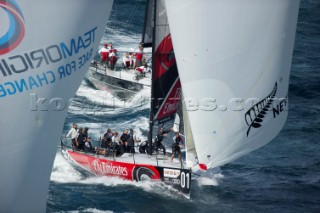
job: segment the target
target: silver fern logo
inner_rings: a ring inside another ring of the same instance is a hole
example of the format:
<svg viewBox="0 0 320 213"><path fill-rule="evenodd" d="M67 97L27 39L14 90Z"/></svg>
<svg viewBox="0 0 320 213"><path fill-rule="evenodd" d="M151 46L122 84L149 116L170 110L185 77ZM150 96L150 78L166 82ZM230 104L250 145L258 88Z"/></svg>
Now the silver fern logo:
<svg viewBox="0 0 320 213"><path fill-rule="evenodd" d="M277 92L277 81L271 93L265 98L256 104L251 107L245 114L245 120L248 126L247 135L248 138L251 128L260 128L262 125L263 119L264 119L274 100L274 98Z"/></svg>

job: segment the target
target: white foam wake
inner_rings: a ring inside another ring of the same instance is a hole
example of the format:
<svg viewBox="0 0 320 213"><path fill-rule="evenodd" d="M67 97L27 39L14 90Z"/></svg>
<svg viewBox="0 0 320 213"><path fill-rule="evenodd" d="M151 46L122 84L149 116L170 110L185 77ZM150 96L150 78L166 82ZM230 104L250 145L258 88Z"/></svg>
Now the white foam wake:
<svg viewBox="0 0 320 213"><path fill-rule="evenodd" d="M215 169L211 169L205 172L200 172L196 173L200 176L194 175L196 181L199 186L218 186L220 181L224 178L224 176L220 168L213 168Z"/></svg>
<svg viewBox="0 0 320 213"><path fill-rule="evenodd" d="M73 167L62 155L60 152L58 152L55 159L53 169L50 180L57 183L73 183L89 185L102 185L110 187L119 186L133 186L141 189L147 192L152 193L159 194L162 196L177 198L181 197L177 192L177 191L170 186L158 181L148 181L138 182L127 180L122 179L115 177L97 176L87 177L83 175L75 169Z"/></svg>
<svg viewBox="0 0 320 213"><path fill-rule="evenodd" d="M84 213L113 213L113 211L105 210L101 210L94 208L87 208L89 209L79 210L73 210L65 212L67 213L81 213L79 212ZM62 213L60 212L55 212L58 213Z"/></svg>
<svg viewBox="0 0 320 213"><path fill-rule="evenodd" d="M143 110L150 108L150 88L146 87L137 93L129 100L122 100L118 98L113 96L110 92L103 90L97 90L90 87L84 84L82 84L76 93L77 97L73 99L69 107L69 113L76 114L88 114L103 115L125 113L129 111L132 113Z"/></svg>
<svg viewBox="0 0 320 213"><path fill-rule="evenodd" d="M74 169L70 163L64 158L60 152L59 151L56 155L56 156L53 167L50 180L59 183L65 183L76 182L80 181L83 177L82 177L81 173Z"/></svg>

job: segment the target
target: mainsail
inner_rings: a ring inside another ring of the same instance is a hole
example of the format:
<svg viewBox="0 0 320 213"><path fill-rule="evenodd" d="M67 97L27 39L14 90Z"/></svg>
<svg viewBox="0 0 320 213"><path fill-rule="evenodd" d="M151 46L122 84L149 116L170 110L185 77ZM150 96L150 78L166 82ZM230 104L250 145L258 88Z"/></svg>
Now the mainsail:
<svg viewBox="0 0 320 213"><path fill-rule="evenodd" d="M288 101L287 97L289 78L299 5L299 0L260 0L256 1L246 0L242 1L226 0L165 0L172 37L188 116L200 167L206 169L226 164L266 144L274 138L282 128L286 120L288 112Z"/></svg>
<svg viewBox="0 0 320 213"><path fill-rule="evenodd" d="M154 114L154 120L163 121L163 119L167 118L171 116L173 117L176 112L177 111L181 94L181 86L178 73L172 42L166 11L165 5L163 0L156 0L156 9L155 24L154 43L153 66L152 89L152 97L154 102L153 107L151 110Z"/></svg>
<svg viewBox="0 0 320 213"><path fill-rule="evenodd" d="M153 126L154 122L163 123L174 118L174 116L177 111L181 94L181 86L177 69L176 63L167 16L164 0L153 0L148 3L153 2L153 17L147 17L149 18L153 18L153 40L152 44L153 48L153 62L152 60L153 68L152 78L151 99L150 121L149 144L151 142Z"/></svg>
<svg viewBox="0 0 320 213"><path fill-rule="evenodd" d="M0 100L1 133L0 148L0 212L45 212L50 174L57 147L67 112L69 99L73 97L90 64L92 56L95 52L103 33L105 24L110 13L113 0L69 0L65 1L57 0L53 1L31 0L27 1L11 0L0 0Z"/></svg>

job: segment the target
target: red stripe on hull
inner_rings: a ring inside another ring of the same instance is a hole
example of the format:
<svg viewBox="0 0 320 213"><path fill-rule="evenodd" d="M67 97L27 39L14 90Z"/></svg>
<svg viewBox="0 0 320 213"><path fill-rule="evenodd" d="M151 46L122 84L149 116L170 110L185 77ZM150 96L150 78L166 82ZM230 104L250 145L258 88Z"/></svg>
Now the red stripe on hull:
<svg viewBox="0 0 320 213"><path fill-rule="evenodd" d="M72 160L74 161L82 167L96 175L103 176L114 176L129 180L139 180L139 170L144 169L148 173L150 178L156 180L160 180L161 178L159 172L155 167L150 165L136 164L120 162L112 160L101 158L97 158L93 156L75 152L69 150L67 151Z"/></svg>

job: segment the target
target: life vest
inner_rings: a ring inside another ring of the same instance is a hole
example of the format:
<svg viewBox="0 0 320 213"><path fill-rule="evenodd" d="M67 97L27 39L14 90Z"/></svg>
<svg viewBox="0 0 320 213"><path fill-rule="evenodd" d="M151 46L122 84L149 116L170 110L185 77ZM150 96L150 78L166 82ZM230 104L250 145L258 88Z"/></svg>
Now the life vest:
<svg viewBox="0 0 320 213"><path fill-rule="evenodd" d="M109 55L109 50L107 48L103 48L105 49L102 49L101 54L101 60L104 61L108 61Z"/></svg>
<svg viewBox="0 0 320 213"><path fill-rule="evenodd" d="M138 51L137 53L136 51L136 60L140 60L141 61L143 57L143 52L142 51Z"/></svg>
<svg viewBox="0 0 320 213"><path fill-rule="evenodd" d="M115 64L115 63L117 59L117 55L116 57L117 50L115 49L111 49L110 52L109 56L110 58L109 59L111 64Z"/></svg>
<svg viewBox="0 0 320 213"><path fill-rule="evenodd" d="M138 72L142 73L144 72L144 66L143 66L136 68L136 71L140 71Z"/></svg>

